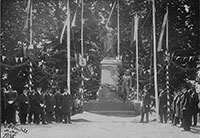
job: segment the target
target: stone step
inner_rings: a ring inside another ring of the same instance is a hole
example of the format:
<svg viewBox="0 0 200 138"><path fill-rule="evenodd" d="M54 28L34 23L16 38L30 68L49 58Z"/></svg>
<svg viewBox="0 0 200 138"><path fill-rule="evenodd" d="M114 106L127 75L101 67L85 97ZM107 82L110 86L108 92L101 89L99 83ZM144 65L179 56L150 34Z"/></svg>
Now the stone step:
<svg viewBox="0 0 200 138"><path fill-rule="evenodd" d="M134 111L134 104L127 102L124 103L120 102L122 103L118 102L117 103L115 102L103 102L93 101L89 101L91 102L84 103L83 108L86 111Z"/></svg>

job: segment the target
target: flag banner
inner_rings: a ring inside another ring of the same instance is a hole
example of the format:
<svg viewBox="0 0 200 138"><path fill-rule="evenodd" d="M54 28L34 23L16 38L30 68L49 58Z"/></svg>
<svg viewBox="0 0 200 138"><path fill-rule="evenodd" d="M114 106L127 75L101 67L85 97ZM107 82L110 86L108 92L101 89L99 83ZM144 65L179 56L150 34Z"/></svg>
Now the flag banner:
<svg viewBox="0 0 200 138"><path fill-rule="evenodd" d="M110 21L111 16L113 12L114 6L115 8L116 1L115 1L111 10L109 17L107 21L106 26L107 27Z"/></svg>
<svg viewBox="0 0 200 138"><path fill-rule="evenodd" d="M20 57L20 61L23 62L23 57Z"/></svg>
<svg viewBox="0 0 200 138"><path fill-rule="evenodd" d="M60 42L62 45L62 41L64 34L67 24L68 20L68 17L67 17L64 24L60 38Z"/></svg>
<svg viewBox="0 0 200 138"><path fill-rule="evenodd" d="M3 62L6 58L6 56L2 56L2 60Z"/></svg>
<svg viewBox="0 0 200 138"><path fill-rule="evenodd" d="M19 58L17 56L15 59L16 63L18 63Z"/></svg>
<svg viewBox="0 0 200 138"><path fill-rule="evenodd" d="M162 49L162 43L163 37L165 30L168 16L168 10L165 15L164 16L164 17L161 30L159 41L157 50L159 53Z"/></svg>
<svg viewBox="0 0 200 138"><path fill-rule="evenodd" d="M74 14L73 21L72 19L71 27L75 27L76 25L75 26L76 21L77 11L77 9Z"/></svg>
<svg viewBox="0 0 200 138"><path fill-rule="evenodd" d="M132 45L135 40L136 42L136 36L138 32L138 21L139 21L138 17L135 17L133 22L133 20L132 19L131 33L131 44L129 45Z"/></svg>
<svg viewBox="0 0 200 138"><path fill-rule="evenodd" d="M134 37L133 41L136 41L136 37L138 32L138 21L139 19L136 15L134 25Z"/></svg>
<svg viewBox="0 0 200 138"><path fill-rule="evenodd" d="M134 20L132 18L131 29L131 35L130 42L130 46L133 44L134 40Z"/></svg>
<svg viewBox="0 0 200 138"><path fill-rule="evenodd" d="M27 6L25 10L26 14L27 12L27 17L25 23L24 30L28 29L28 25L30 14L31 0L28 0Z"/></svg>

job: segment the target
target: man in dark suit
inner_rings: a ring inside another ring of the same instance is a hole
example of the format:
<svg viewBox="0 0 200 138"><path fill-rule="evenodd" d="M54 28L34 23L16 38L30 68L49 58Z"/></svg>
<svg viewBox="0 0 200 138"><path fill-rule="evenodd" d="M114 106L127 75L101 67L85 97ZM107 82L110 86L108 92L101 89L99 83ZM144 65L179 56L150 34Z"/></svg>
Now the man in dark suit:
<svg viewBox="0 0 200 138"><path fill-rule="evenodd" d="M199 108L198 109L199 98L197 93L196 92L195 88L192 88L191 91L192 95L191 93L191 106L192 116L191 117L193 118L190 118L193 119L193 123L192 124L192 120L191 121L191 125L196 126L197 124L197 116Z"/></svg>
<svg viewBox="0 0 200 138"><path fill-rule="evenodd" d="M186 131L190 131L191 119L191 98L189 93L187 89L183 86L182 89L183 94L183 98L181 102L182 118L183 116L182 121L183 125L183 129Z"/></svg>
<svg viewBox="0 0 200 138"><path fill-rule="evenodd" d="M40 123L40 119L42 120L42 124L46 124L45 116L44 107L45 105L44 104L45 100L44 102L44 96L42 92L42 90L39 86L39 89L38 87L34 97L35 105L36 106L35 110L36 108L35 112L34 117L35 115L36 124L39 124Z"/></svg>
<svg viewBox="0 0 200 138"><path fill-rule="evenodd" d="M47 123L52 123L53 119L53 115L55 103L54 95L53 97L52 90L50 89L48 90L47 91L44 97L45 97L45 107L46 115Z"/></svg>
<svg viewBox="0 0 200 138"><path fill-rule="evenodd" d="M159 102L159 110L160 122L162 123L164 123L162 122L167 123L167 92L163 90L160 88L159 91L160 89Z"/></svg>
<svg viewBox="0 0 200 138"><path fill-rule="evenodd" d="M1 122L2 124L5 123L6 119L6 111L5 100L5 96L6 90L7 89L3 88L1 90Z"/></svg>
<svg viewBox="0 0 200 138"><path fill-rule="evenodd" d="M17 100L18 96L17 91L13 90L10 84L8 87L8 90L5 94L6 111L6 114L7 118L6 116L7 120L6 118L8 124L13 123L11 124L16 124L16 114L17 104Z"/></svg>
<svg viewBox="0 0 200 138"><path fill-rule="evenodd" d="M29 99L27 94L27 90L25 89L24 88L23 92L19 97L19 112L20 116L19 114L21 124L26 124L26 121L27 115L29 111L29 105L30 107L29 103Z"/></svg>
<svg viewBox="0 0 200 138"><path fill-rule="evenodd" d="M61 110L63 115L64 123L68 123L71 124L71 115L72 101L72 97L69 91L67 90L69 89L64 89L64 92L61 97Z"/></svg>
<svg viewBox="0 0 200 138"><path fill-rule="evenodd" d="M140 122L143 123L144 119L144 115L146 114L146 122L148 123L149 122L149 118L150 106L151 101L150 94L145 86L144 91L144 95L143 93L142 98L141 113L141 118Z"/></svg>
<svg viewBox="0 0 200 138"><path fill-rule="evenodd" d="M36 107L35 99L35 95L36 91L34 90L29 90L28 95L30 108L29 111L28 119L28 123L30 123L31 125L32 122L36 123L36 119L34 115L35 115ZM33 117L34 117L34 121L33 122Z"/></svg>
<svg viewBox="0 0 200 138"><path fill-rule="evenodd" d="M58 89L55 94L54 96L55 98L55 112L56 122L62 122L62 118L61 107L61 94L59 89Z"/></svg>

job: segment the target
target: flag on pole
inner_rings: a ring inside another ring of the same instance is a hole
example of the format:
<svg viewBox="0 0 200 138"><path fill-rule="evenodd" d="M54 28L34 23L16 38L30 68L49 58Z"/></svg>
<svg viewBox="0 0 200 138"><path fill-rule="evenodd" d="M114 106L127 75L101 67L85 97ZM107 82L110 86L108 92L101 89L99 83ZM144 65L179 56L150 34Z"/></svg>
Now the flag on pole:
<svg viewBox="0 0 200 138"><path fill-rule="evenodd" d="M164 16L164 17L161 30L159 41L157 50L159 53L162 49L162 43L163 37L165 30L168 16L168 10L165 15Z"/></svg>
<svg viewBox="0 0 200 138"><path fill-rule="evenodd" d="M132 18L131 29L131 34L130 43L131 41L130 46L133 44L134 40L134 20Z"/></svg>
<svg viewBox="0 0 200 138"><path fill-rule="evenodd" d="M77 11L77 9L74 14L73 21L72 19L71 27L75 27L76 25L75 26L76 21Z"/></svg>
<svg viewBox="0 0 200 138"><path fill-rule="evenodd" d="M138 32L138 22L139 20L137 16L134 18L134 23L132 19L131 33L131 46L135 40L136 42L136 36Z"/></svg>
<svg viewBox="0 0 200 138"><path fill-rule="evenodd" d="M108 19L106 25L107 28L108 24L110 21L111 16L116 3L116 1L115 1L112 8Z"/></svg>
<svg viewBox="0 0 200 138"><path fill-rule="evenodd" d="M64 24L61 34L60 39L60 43L62 43L62 41L64 34L68 21L68 17L67 17Z"/></svg>
<svg viewBox="0 0 200 138"><path fill-rule="evenodd" d="M30 14L31 4L31 0L28 0L27 6L25 10L27 14L26 20L25 23L24 30L28 29L28 25Z"/></svg>
<svg viewBox="0 0 200 138"><path fill-rule="evenodd" d="M138 16L135 17L134 28L134 37L133 41L136 41L136 37L138 32L138 19L139 21Z"/></svg>

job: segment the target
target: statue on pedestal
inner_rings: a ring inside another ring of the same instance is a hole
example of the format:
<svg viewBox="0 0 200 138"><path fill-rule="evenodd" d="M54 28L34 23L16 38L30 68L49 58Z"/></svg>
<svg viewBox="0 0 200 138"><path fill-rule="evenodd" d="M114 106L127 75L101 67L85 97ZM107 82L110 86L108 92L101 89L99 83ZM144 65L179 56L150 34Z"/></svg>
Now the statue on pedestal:
<svg viewBox="0 0 200 138"><path fill-rule="evenodd" d="M102 35L100 40L103 41L104 49L104 57L106 57L115 58L116 56L116 54L114 46L116 42L115 35L115 31L110 27L105 27L104 33Z"/></svg>

